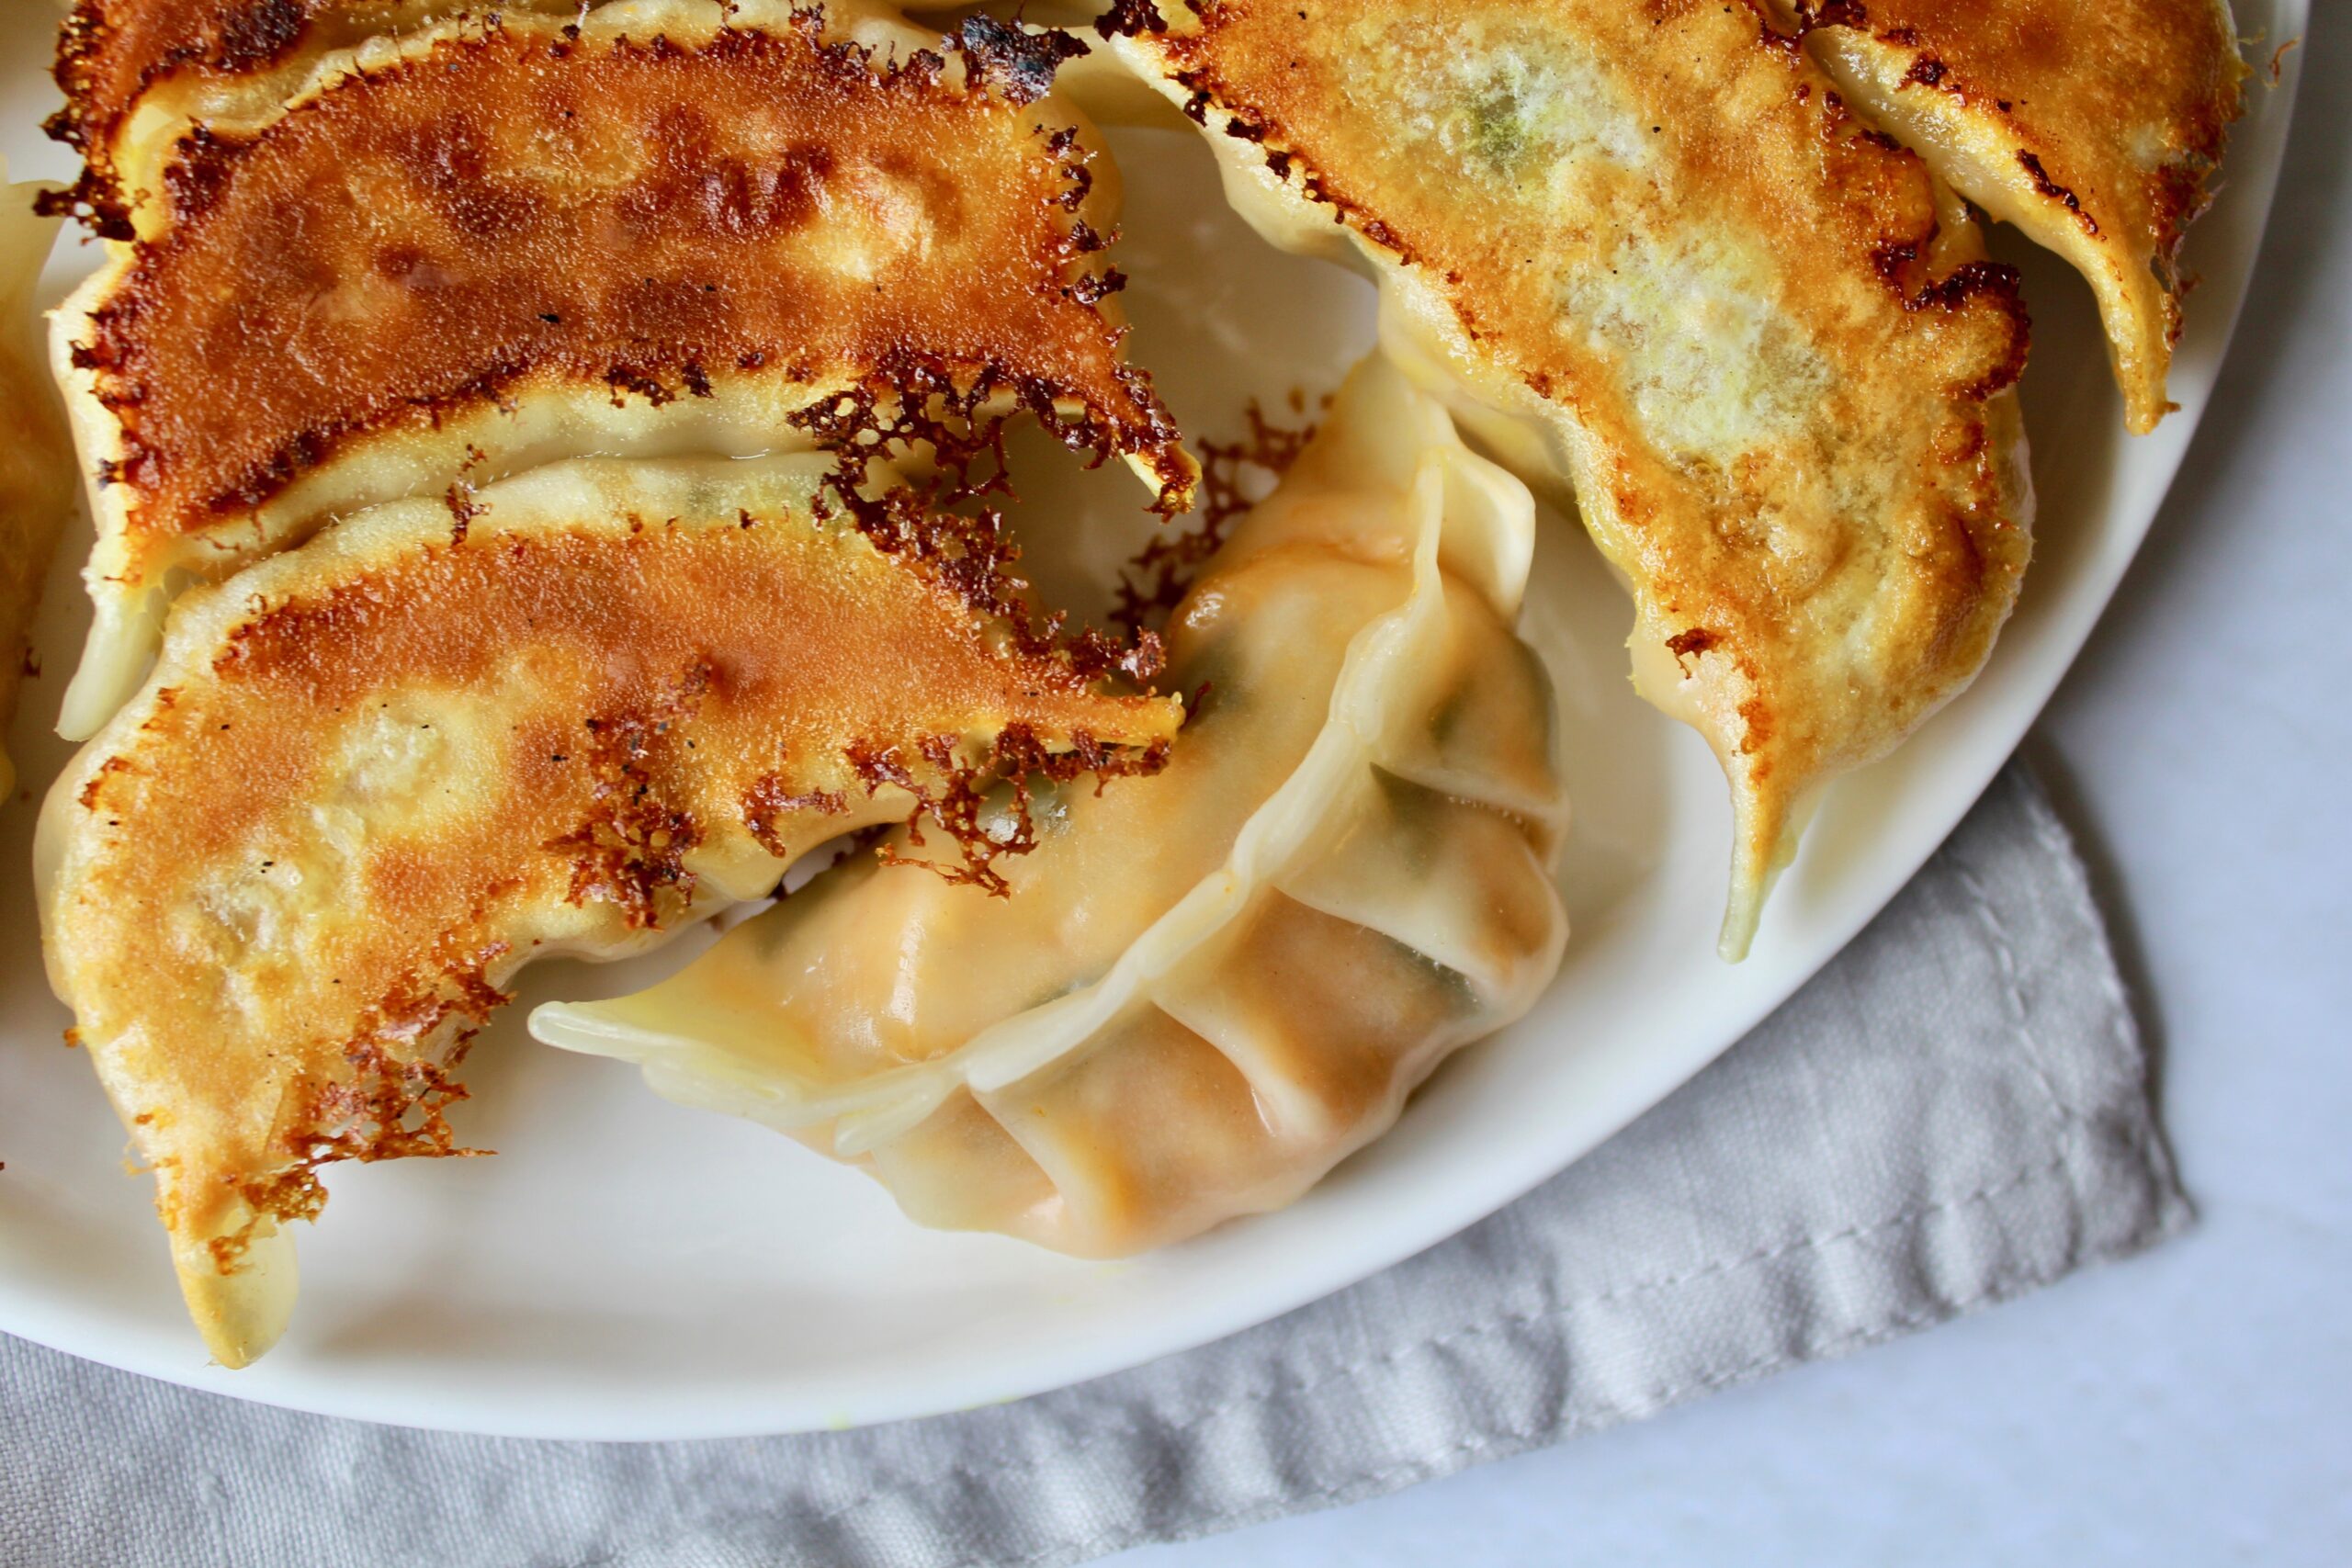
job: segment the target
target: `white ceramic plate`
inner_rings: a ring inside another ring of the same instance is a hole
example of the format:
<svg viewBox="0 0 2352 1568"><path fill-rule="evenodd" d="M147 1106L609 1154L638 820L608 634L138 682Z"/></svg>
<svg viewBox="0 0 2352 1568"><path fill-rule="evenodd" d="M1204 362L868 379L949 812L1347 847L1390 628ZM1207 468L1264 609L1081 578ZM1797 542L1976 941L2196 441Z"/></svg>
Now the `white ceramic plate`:
<svg viewBox="0 0 2352 1568"><path fill-rule="evenodd" d="M2003 254L2026 268L2035 341L2024 393L2041 500L2038 558L2017 614L1982 678L1894 758L1832 791L1744 966L1713 956L1730 839L1724 780L1701 742L1633 698L1623 672L1627 606L1578 533L1556 520L1545 531L1527 620L1561 691L1577 829L1561 878L1577 929L1560 980L1521 1026L1455 1058L1412 1104L1398 1128L1292 1208L1129 1263L1075 1263L997 1237L930 1234L905 1223L878 1187L762 1129L673 1107L642 1089L632 1068L541 1048L521 1028L537 1001L637 988L702 945L604 970L560 963L528 971L521 998L475 1051L461 1133L500 1158L335 1168L327 1222L302 1236L303 1299L288 1337L258 1367L233 1374L210 1365L183 1314L144 1179L124 1173L122 1135L85 1062L58 1043L68 1020L41 980L27 866L32 794L0 815L0 917L9 938L0 967L0 1329L138 1372L270 1404L381 1421L520 1436L628 1439L745 1435L867 1423L1002 1401L1118 1370L1249 1326L1336 1290L1467 1226L1583 1155L1713 1060L1836 953L1937 847L2018 741L2076 652L2154 514L2211 389L2268 211L2292 96L2292 56L2283 86L2253 88L2220 200L2189 241L2188 264L2202 275L2171 383L2180 409L2150 438L2124 436L2087 292L2066 270L2004 236ZM1125 248L1137 353L1196 435L1234 434L1245 400L1328 390L1370 341L1369 288L1331 267L1273 254L1224 209L1204 149L1175 132L1116 136L1130 194ZM1123 475L1077 476L1070 462L1034 443L1020 453L1034 572L1057 602L1087 606L1146 528ZM34 129L54 99L43 75L50 8L17 5L0 24L0 141L20 177L67 171ZM47 730L85 618L69 539L39 638L44 673L29 684L12 745L34 793L66 756ZM2306 0L2254 0L2238 10L2249 36L2298 37ZM68 245L49 279L55 299L90 257Z"/></svg>

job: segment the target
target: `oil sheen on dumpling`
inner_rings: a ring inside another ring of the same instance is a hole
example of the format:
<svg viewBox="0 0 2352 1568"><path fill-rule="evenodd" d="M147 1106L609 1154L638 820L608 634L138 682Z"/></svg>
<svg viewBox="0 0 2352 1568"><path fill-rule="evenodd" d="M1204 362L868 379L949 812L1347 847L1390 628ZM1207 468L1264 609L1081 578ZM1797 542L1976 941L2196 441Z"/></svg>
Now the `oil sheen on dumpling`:
<svg viewBox="0 0 2352 1568"><path fill-rule="evenodd" d="M2219 165L2227 128L2239 113L2245 70L2226 0L1838 0L1816 6L1776 0L1776 12L1796 28L1847 95L1972 201L2069 260L2097 293L2131 430L2146 434L2170 407L2164 390L2173 345L2179 333L2184 280L2175 262L2182 233L2211 199L2206 182Z"/></svg>
<svg viewBox="0 0 2352 1568"><path fill-rule="evenodd" d="M560 1046L635 1061L663 1095L769 1122L873 1172L919 1223L1001 1231L1081 1256L1130 1253L1287 1202L1394 1121L1407 1094L1451 1051L1520 1017L1556 971L1566 925L1550 870L1566 825L1545 672L1512 630L1531 550L1532 503L1522 485L1461 446L1442 408L1377 359L1351 378L1324 434L1211 562L1170 622L1171 678L1205 694L1161 774L1039 800L1034 853L1006 863L1010 898L996 902L903 865L839 869L736 930L676 977L628 999L538 1009L533 1032Z"/></svg>
<svg viewBox="0 0 2352 1568"><path fill-rule="evenodd" d="M870 5L797 12L781 0L633 0L573 18L507 11L382 39L314 62L288 107L286 72L217 87L238 100L170 147L162 197L58 318L53 344L91 488L100 538L85 573L97 617L60 728L86 736L137 683L177 582L217 579L345 512L582 455L754 454L844 438L830 423L842 392L954 403L965 414L1031 409L1071 445L1136 466L1169 509L1183 505L1193 471L1148 378L1125 366L1102 248L1117 207L1116 178L1083 118L1043 90L1051 64L959 49Z"/></svg>
<svg viewBox="0 0 2352 1568"><path fill-rule="evenodd" d="M1729 775L1736 815L1724 954L1739 956L1820 784L1889 750L1976 673L2010 608L2029 554L2030 497L2013 394L2027 343L2013 273L1985 261L1977 226L1922 164L1845 108L1826 74L1747 3L1630 6L1620 0L1474 0L1411 8L1373 0L1204 0L1198 6L1116 6L1112 47L1204 124L1242 214L1286 248L1351 254L1382 283L1385 343L1531 482L1566 479L1589 530L1634 592L1634 670L1643 695L1703 733Z"/></svg>
<svg viewBox="0 0 2352 1568"><path fill-rule="evenodd" d="M35 184L9 185L5 162L0 162L0 736L14 712L24 669L28 634L59 533L71 512L74 482L71 451L62 418L43 372L33 310L34 289L54 243L58 223L34 212ZM15 771L4 750L0 751L0 799L14 789Z"/></svg>
<svg viewBox="0 0 2352 1568"><path fill-rule="evenodd" d="M181 601L153 680L68 767L43 810L37 857L49 975L158 1190L191 1314L220 1362L242 1366L278 1337L294 1294L289 1219L316 1214L323 1162L455 1152L441 1109L458 1094L451 1069L508 976L534 956L635 953L730 901L767 895L792 859L841 831L909 816L914 787L944 795L966 771L1164 742L1182 716L1172 701L1102 694L1069 657L1019 634L968 578L878 550L860 525L817 519L811 501L830 459L802 455L752 460L578 461L486 489L459 513L435 501L391 503Z"/></svg>

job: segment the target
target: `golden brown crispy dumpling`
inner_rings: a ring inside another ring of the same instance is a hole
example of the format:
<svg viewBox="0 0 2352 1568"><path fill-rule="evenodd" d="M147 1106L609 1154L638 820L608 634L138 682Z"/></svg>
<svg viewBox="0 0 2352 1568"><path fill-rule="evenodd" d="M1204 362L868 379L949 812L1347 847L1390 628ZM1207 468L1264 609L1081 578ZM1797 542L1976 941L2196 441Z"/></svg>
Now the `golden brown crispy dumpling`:
<svg viewBox="0 0 2352 1568"><path fill-rule="evenodd" d="M320 78L396 61L401 37L428 29L483 32L525 16L585 25L600 11L647 37L681 28L705 32L734 15L752 26L781 22L789 9L770 0L77 0L60 31L54 74L67 103L46 129L84 155L85 168L78 186L50 199L48 206L78 213L108 238L128 240L168 222L165 169L176 143L193 129L242 134L259 128ZM829 7L828 36L901 51L937 39L910 31L900 12L876 0L844 0Z"/></svg>
<svg viewBox="0 0 2352 1568"><path fill-rule="evenodd" d="M1028 406L1073 445L1133 463L1170 507L1182 505L1193 471L1148 378L1124 365L1102 249L1116 207L1115 179L1081 116L1041 90L1051 62L922 51L940 39L871 6L795 13L783 0L635 0L572 18L509 12L388 38L312 62L290 106L277 76L217 85L237 98L174 146L163 200L60 316L55 340L100 528L86 576L98 616L61 728L87 735L137 682L176 580L215 580L347 511L580 455L750 454L841 437L829 423L844 391L910 395L976 415Z"/></svg>
<svg viewBox="0 0 2352 1568"><path fill-rule="evenodd" d="M659 1092L775 1124L873 1171L918 1222L1002 1231L1080 1255L1121 1254L1186 1237L1228 1217L1284 1204L1394 1121L1407 1095L1448 1053L1522 1014L1556 970L1566 926L1550 870L1566 826L1544 671L1511 630L1530 561L1533 504L1523 486L1461 446L1441 407L1377 359L1351 377L1324 433L1210 563L1170 622L1171 678L1207 694L1158 776L1044 796L1028 812L1035 851L1006 864L1009 900L874 862L832 873L733 931L679 976L632 998L538 1009L532 1029L550 1043L638 1062ZM937 854L901 839L899 855Z"/></svg>
<svg viewBox="0 0 2352 1568"><path fill-rule="evenodd" d="M242 1366L277 1337L294 1293L289 1219L317 1213L322 1162L454 1152L441 1108L458 1095L450 1070L509 976L534 956L632 953L734 900L764 896L797 855L843 830L908 816L919 791L944 802L993 764L1061 771L1164 742L1182 715L1173 702L1101 694L1082 671L998 614L1004 584L970 572L986 549L921 560L881 552L860 527L811 508L828 460L806 455L753 460L577 461L486 489L459 514L436 501L388 504L180 603L153 679L66 770L46 803L37 856L49 974L158 1189L190 1311L220 1361Z"/></svg>
<svg viewBox="0 0 2352 1568"><path fill-rule="evenodd" d="M1103 20L1116 51L1204 125L1243 215L1284 247L1352 254L1382 284L1385 343L1526 479L1566 479L1590 533L1634 592L1634 668L1642 694L1705 735L1731 779L1736 818L1725 955L1746 952L1765 895L1820 784L1895 746L1980 669L2012 604L2029 553L2030 498L2013 395L2027 341L2013 274L1988 262L1966 209L1918 162L1845 108L1825 73L1746 4L1629 6L1617 0L1487 0L1406 8L1374 0L1206 0L1195 6L1129 2Z"/></svg>
<svg viewBox="0 0 2352 1568"><path fill-rule="evenodd" d="M57 221L35 214L33 198L41 186L8 184L5 162L0 162L0 734L15 710L29 628L60 530L71 511L74 483L70 445L40 363L33 310L33 292L55 239ZM14 789L15 769L0 749L0 798Z"/></svg>
<svg viewBox="0 0 2352 1568"><path fill-rule="evenodd" d="M2239 115L2245 69L2226 0L1773 0L1848 95L1968 198L2074 264L2097 293L2131 430L2146 434L2170 407L2164 390L2185 285L2174 261L2184 231L2207 204L2228 125Z"/></svg>
<svg viewBox="0 0 2352 1568"><path fill-rule="evenodd" d="M283 84L321 55L435 23L492 12L574 16L582 9L580 0L78 0L60 33L55 75L67 105L48 125L51 134L83 153L86 170L78 186L51 205L81 210L108 238L131 239L133 210L152 208L162 194L160 158L185 130L250 99L256 78Z"/></svg>

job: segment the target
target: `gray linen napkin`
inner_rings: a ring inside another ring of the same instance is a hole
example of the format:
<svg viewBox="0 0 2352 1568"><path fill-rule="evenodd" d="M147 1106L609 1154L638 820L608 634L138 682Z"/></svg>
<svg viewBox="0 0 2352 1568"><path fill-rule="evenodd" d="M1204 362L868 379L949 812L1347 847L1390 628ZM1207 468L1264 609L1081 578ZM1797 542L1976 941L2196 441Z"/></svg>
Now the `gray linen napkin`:
<svg viewBox="0 0 2352 1568"><path fill-rule="evenodd" d="M1814 983L1702 1077L1584 1162L1465 1234L1343 1293L1212 1347L1021 1404L850 1433L643 1446L546 1444L391 1429L240 1405L0 1338L0 1562L15 1566L432 1564L447 1568L769 1568L779 1563L1051 1565L1370 1496L1919 1328L2162 1239L2188 1214L2151 1113L2144 1056L2077 858L2035 783L2013 767L1901 897Z"/></svg>

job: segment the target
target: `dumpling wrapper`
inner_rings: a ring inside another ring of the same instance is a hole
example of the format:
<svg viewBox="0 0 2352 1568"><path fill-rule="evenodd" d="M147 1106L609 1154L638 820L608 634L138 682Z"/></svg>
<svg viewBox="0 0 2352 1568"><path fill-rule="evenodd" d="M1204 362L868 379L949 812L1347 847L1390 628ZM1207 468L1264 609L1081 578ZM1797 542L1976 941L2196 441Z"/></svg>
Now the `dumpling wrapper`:
<svg viewBox="0 0 2352 1568"><path fill-rule="evenodd" d="M549 1043L636 1062L661 1094L772 1124L871 1171L921 1224L995 1230L1082 1256L1127 1253L1183 1238L1229 1217L1283 1205L1394 1122L1407 1096L1448 1053L1519 1018L1556 972L1567 928L1551 870L1566 825L1546 674L1512 630L1532 547L1532 501L1523 486L1461 446L1443 410L1377 358L1351 377L1322 434L1210 562L1170 623L1170 679L1206 693L1160 773L1095 793L1067 788L1034 807L1035 851L1006 864L1011 897L997 903L908 869L867 864L832 872L735 930L676 976L636 997L537 1010L532 1030Z"/></svg>
<svg viewBox="0 0 2352 1568"><path fill-rule="evenodd" d="M2097 294L2131 430L2145 434L2170 408L2165 386L2187 286L2175 260L2184 231L2210 201L2208 180L2219 166L2228 126L2240 115L2245 69L2227 0L1838 0L1815 6L1774 0L1776 13L1805 32L1805 43L1849 97L1973 202L2072 263Z"/></svg>
<svg viewBox="0 0 2352 1568"><path fill-rule="evenodd" d="M85 577L97 614L60 728L76 739L93 732L137 684L179 583L215 580L359 506L440 493L571 456L749 455L850 442L910 402L984 419L1026 406L1072 446L1130 462L1170 511L1185 504L1195 471L1148 378L1125 365L1103 249L1118 204L1115 174L1083 117L995 53L922 53L941 39L872 5L834 4L820 21L779 0L635 0L572 18L511 12L379 39L311 62L288 105L295 66L220 85L215 115L172 148L163 199L58 317L53 339L99 529ZM844 393L876 400L873 417L842 424Z"/></svg>
<svg viewBox="0 0 2352 1568"><path fill-rule="evenodd" d="M515 969L538 955L625 956L734 901L767 896L794 858L840 832L909 817L917 787L946 799L967 773L1165 741L1182 718L1175 702L1111 695L933 571L878 550L859 527L811 514L831 459L803 455L752 461L569 462L486 490L460 514L434 501L386 505L180 603L155 676L67 769L47 800L36 855L50 978L147 1166L192 1314L219 1361L243 1366L282 1332L295 1289L289 1219L316 1214L322 1162L457 1152L440 1111L458 1096L453 1064Z"/></svg>
<svg viewBox="0 0 2352 1568"><path fill-rule="evenodd" d="M1525 479L1566 485L1594 540L1633 589L1634 681L1645 697L1704 735L1729 775L1736 815L1724 954L1745 954L1766 896L1823 784L1896 746L1980 669L2014 600L2030 552L2030 493L2012 386L2024 362L2027 326L2011 270L1989 264L1968 212L1920 164L1841 106L1828 76L1746 5L1629 7L1614 0L1517 0L1402 8L1371 0L1212 0L1193 9L1129 0L1102 23L1116 54L1204 125L1236 208L1278 245L1358 260L1382 286L1384 344Z"/></svg>
<svg viewBox="0 0 2352 1568"><path fill-rule="evenodd" d="M35 288L54 243L59 222L35 214L34 197L48 186L7 183L6 162L0 160L0 736L15 711L31 625L56 542L73 506L74 469L64 423L42 367L33 304ZM0 749L0 798L14 790L16 772L4 749Z"/></svg>
<svg viewBox="0 0 2352 1568"><path fill-rule="evenodd" d="M287 96L319 56L438 23L495 12L574 17L582 10L581 0L77 0L61 29L55 74L67 104L49 123L50 134L83 153L86 168L79 184L52 205L78 211L109 239L133 238L135 216L153 215L163 190L162 164L171 143L194 126L244 108L254 99L256 83L275 85ZM591 9L617 0L591 0Z"/></svg>

